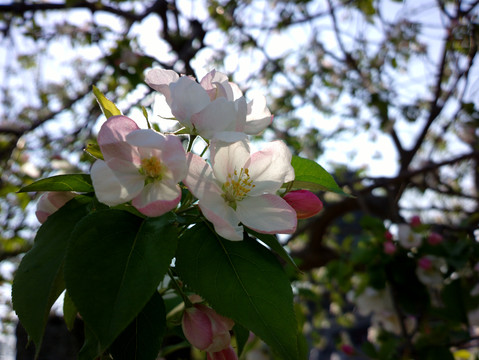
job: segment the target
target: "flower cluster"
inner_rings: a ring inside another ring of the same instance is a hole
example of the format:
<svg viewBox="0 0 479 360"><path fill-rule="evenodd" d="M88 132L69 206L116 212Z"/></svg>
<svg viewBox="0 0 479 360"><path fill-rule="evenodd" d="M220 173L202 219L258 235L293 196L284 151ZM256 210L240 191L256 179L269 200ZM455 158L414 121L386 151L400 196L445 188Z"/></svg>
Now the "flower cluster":
<svg viewBox="0 0 479 360"><path fill-rule="evenodd" d="M183 127L178 133L162 133L153 129L147 118L148 128L142 128L132 119L114 110L98 132L98 151L91 169L91 183L97 200L110 207L132 210L138 215L146 217L158 217L170 212L193 212L197 222L208 220L218 235L228 240L238 241L244 239L244 227L263 234L294 233L298 220L313 216L321 210L323 205L316 195L306 190L291 188L295 178L291 152L283 141L273 141L264 145L258 152L253 150L247 135L258 135L270 124L273 118L262 95L248 103L237 85L228 81L227 75L212 70L199 82L189 76L181 76L170 70L153 69L147 74L145 82L164 96L166 106L165 113L170 113ZM188 306L183 313L182 329L187 340L194 346L206 352L208 359L238 359L231 345L230 332L235 322L218 314L206 304L184 300ZM43 196L38 203L37 217L41 222L78 194L71 192L51 192ZM208 146L200 156L192 151L192 143L200 135ZM100 97L99 102L103 109L102 101L109 101Z"/></svg>
<svg viewBox="0 0 479 360"><path fill-rule="evenodd" d="M243 225L262 234L294 233L298 219L313 216L322 209L322 203L315 195L307 191L295 195L293 191L284 198L280 191L284 183L293 182L295 177L290 149L281 141L274 141L265 145L262 150L253 152L246 135L260 134L271 122L272 118L264 97L257 97L248 103L237 85L228 81L226 75L213 70L198 83L193 78L179 75L171 70L153 69L147 73L146 82L165 97L169 110L183 127L181 134L189 134L193 138L200 135L208 144L210 157L206 159L190 151L185 152L181 137L174 134L163 134L151 129L142 129L131 119L122 115L112 116L102 126L98 135L98 142L103 158L96 161L91 168L91 176L96 195L99 201L110 206L114 206L129 202L141 213L150 217L156 217L175 209L181 200L181 182L193 194L203 215L211 222L219 235L230 240L243 240Z"/></svg>

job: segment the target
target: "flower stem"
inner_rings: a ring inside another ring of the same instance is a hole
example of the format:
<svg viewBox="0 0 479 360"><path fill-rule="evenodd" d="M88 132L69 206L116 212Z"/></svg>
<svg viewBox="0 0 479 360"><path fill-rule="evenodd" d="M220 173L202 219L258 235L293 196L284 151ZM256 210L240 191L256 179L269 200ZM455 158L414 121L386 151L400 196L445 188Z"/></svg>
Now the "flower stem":
<svg viewBox="0 0 479 360"><path fill-rule="evenodd" d="M208 149L210 145L208 142L207 145L202 152L200 156L200 157L204 157L203 156L206 152Z"/></svg>
<svg viewBox="0 0 479 360"><path fill-rule="evenodd" d="M198 135L190 135L189 144L188 142L187 152L190 152L192 148L194 142L197 136Z"/></svg>
<svg viewBox="0 0 479 360"><path fill-rule="evenodd" d="M170 267L168 270L168 273L173 284L175 289L181 297L182 297L185 304L185 307L189 307L193 306L193 305L187 296L183 291L180 286L176 280L172 271Z"/></svg>

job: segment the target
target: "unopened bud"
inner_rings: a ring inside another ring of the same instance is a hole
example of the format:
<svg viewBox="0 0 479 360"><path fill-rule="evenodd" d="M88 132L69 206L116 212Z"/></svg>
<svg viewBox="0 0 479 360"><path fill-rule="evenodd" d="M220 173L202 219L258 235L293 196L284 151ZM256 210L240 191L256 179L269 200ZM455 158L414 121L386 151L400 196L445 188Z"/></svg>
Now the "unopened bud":
<svg viewBox="0 0 479 360"><path fill-rule="evenodd" d="M213 353L222 351L230 346L231 337L229 332L234 325L233 321L216 313L212 308L202 304L194 304L193 306L186 309L183 316L182 323L183 333L189 342L198 349Z"/></svg>
<svg viewBox="0 0 479 360"><path fill-rule="evenodd" d="M42 195L39 200L37 204L37 209L35 214L40 223L44 223L51 214L55 212L64 205L70 200L74 198L77 194L72 192L64 191L52 192L48 192Z"/></svg>
<svg viewBox="0 0 479 360"><path fill-rule="evenodd" d="M426 257L423 257L418 260L418 266L423 269L426 270L428 270L432 268L432 261L431 259Z"/></svg>
<svg viewBox="0 0 479 360"><path fill-rule="evenodd" d="M396 248L395 244L391 241L387 241L383 243L383 247L384 253L391 255L395 253L396 252Z"/></svg>
<svg viewBox="0 0 479 360"><path fill-rule="evenodd" d="M314 216L322 210L323 206L321 201L315 194L310 191L306 190L296 190L288 193L284 196L284 200L296 211L298 219L305 219Z"/></svg>
<svg viewBox="0 0 479 360"><path fill-rule="evenodd" d="M420 226L422 223L420 217L418 215L414 215L411 219L410 222L410 226L414 228L415 227Z"/></svg>
<svg viewBox="0 0 479 360"><path fill-rule="evenodd" d="M443 242L443 238L441 234L435 232L431 232L429 235L427 240L430 245L437 245Z"/></svg>

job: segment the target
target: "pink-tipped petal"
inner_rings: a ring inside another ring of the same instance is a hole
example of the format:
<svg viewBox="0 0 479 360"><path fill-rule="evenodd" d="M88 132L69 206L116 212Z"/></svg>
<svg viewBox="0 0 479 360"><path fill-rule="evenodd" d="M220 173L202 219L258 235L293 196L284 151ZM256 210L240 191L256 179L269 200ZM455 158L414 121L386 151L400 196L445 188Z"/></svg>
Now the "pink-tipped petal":
<svg viewBox="0 0 479 360"><path fill-rule="evenodd" d="M38 202L36 212L35 214L40 223L44 223L48 217L55 212L69 201L74 198L77 194L67 191L54 191L45 193L40 197Z"/></svg>
<svg viewBox="0 0 479 360"><path fill-rule="evenodd" d="M286 145L281 141L274 141L265 145L263 150L253 153L250 160L247 164L251 178L254 182L255 186L250 193L251 196L259 195L266 192L269 193L274 193L282 187L283 183L294 180L294 170L291 164L292 154Z"/></svg>
<svg viewBox="0 0 479 360"><path fill-rule="evenodd" d="M253 197L247 197L243 200L237 203L237 208L236 212L241 222L249 228L261 233L273 234L280 233L289 234L295 232L297 225L297 219L295 210L283 199L277 195L267 194Z"/></svg>
<svg viewBox="0 0 479 360"><path fill-rule="evenodd" d="M102 126L98 135L98 143L106 161L112 158L118 158L137 163L139 162L139 157L137 151L126 142L126 136L131 132L139 129L138 125L131 119L122 115L118 115L109 118Z"/></svg>
<svg viewBox="0 0 479 360"><path fill-rule="evenodd" d="M162 182L156 182L146 185L139 195L132 200L132 205L139 211L145 215L152 217L160 216L176 208L181 199L181 191L178 185L169 185Z"/></svg>
<svg viewBox="0 0 479 360"><path fill-rule="evenodd" d="M213 223L215 231L223 238L234 241L239 241L243 240L243 227L239 225L239 220L234 210L225 203L223 199L220 197L215 199L211 198L204 200L199 203L199 206L204 216Z"/></svg>
<svg viewBox="0 0 479 360"><path fill-rule="evenodd" d="M179 79L179 75L175 72L171 70L157 69L151 69L146 75L145 82L152 88L158 91L164 95L168 104L171 102L171 96L169 86L170 84L175 82Z"/></svg>
<svg viewBox="0 0 479 360"><path fill-rule="evenodd" d="M228 83L228 77L224 74L213 69L212 71L205 75L200 82L200 85L206 90L210 97L211 101L219 97L226 97L227 95L223 88L223 87L217 85L224 82Z"/></svg>

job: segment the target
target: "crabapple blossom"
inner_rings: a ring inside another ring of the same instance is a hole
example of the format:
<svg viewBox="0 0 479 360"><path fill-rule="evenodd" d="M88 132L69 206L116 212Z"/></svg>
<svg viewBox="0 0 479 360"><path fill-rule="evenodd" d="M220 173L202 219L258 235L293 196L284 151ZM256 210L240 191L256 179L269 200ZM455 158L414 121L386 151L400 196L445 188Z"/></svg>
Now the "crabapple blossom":
<svg viewBox="0 0 479 360"><path fill-rule="evenodd" d="M356 297L355 302L359 313L365 317L372 313L371 321L374 326L381 326L388 331L399 335L402 332L401 321L396 312L389 288L379 290L368 286L365 290ZM414 328L415 322L415 318L409 317L405 319L406 330L409 332Z"/></svg>
<svg viewBox="0 0 479 360"><path fill-rule="evenodd" d="M199 201L199 206L205 217L212 222L217 233L224 238L231 240L243 240L243 228L240 223L249 228L261 233L273 234L278 233L293 233L297 225L296 212L287 202L276 193L284 183L294 180L294 170L291 164L292 154L282 141L274 141L266 145L263 150L251 154L248 141L241 141L223 146L215 142L211 148L212 168L203 158L191 153L187 154L188 172L183 182Z"/></svg>
<svg viewBox="0 0 479 360"><path fill-rule="evenodd" d="M37 208L35 214L40 223L44 223L50 215L56 211L64 205L70 200L74 198L77 194L67 191L54 191L45 193L41 196L37 204Z"/></svg>
<svg viewBox="0 0 479 360"><path fill-rule="evenodd" d="M414 232L411 227L407 224L402 223L404 224L398 224L398 239L401 246L406 249L409 249L420 246L422 242L422 236L419 234Z"/></svg>
<svg viewBox="0 0 479 360"><path fill-rule="evenodd" d="M134 207L147 216L159 216L175 208L181 198L181 191L178 184L184 177L186 173L186 155L181 142L176 136L162 134L150 129L140 129L133 120L125 116L120 115L111 117L103 124L98 135L98 143L103 154L104 160L97 160L93 165L91 171L92 182L99 201L111 206L117 205L131 200Z"/></svg>
<svg viewBox="0 0 479 360"><path fill-rule="evenodd" d="M255 135L264 130L272 122L272 116L266 105L265 97L257 97L248 103L237 85L228 81L227 76L214 70L209 73L198 83L193 78L186 76L181 77L172 70L152 69L146 74L146 82L149 86L163 94L170 111L181 124L194 134L198 134L207 139L215 138L227 142L234 142L245 138L246 134Z"/></svg>
<svg viewBox="0 0 479 360"><path fill-rule="evenodd" d="M182 320L182 326L183 332L186 338L192 345L201 350L207 351L209 353L215 353L226 349L230 346L231 340L230 331L234 325L234 321L218 314L211 308L203 304L196 303L192 306L185 309Z"/></svg>
<svg viewBox="0 0 479 360"><path fill-rule="evenodd" d="M323 207L321 200L313 193L307 190L296 190L288 193L282 198L295 209L298 219L304 219L309 218L315 215L321 211Z"/></svg>
<svg viewBox="0 0 479 360"><path fill-rule="evenodd" d="M432 255L425 255L418 260L418 265L416 269L416 274L421 282L425 285L437 288L441 287L443 283L444 279L443 279L447 264L444 258L439 257Z"/></svg>

